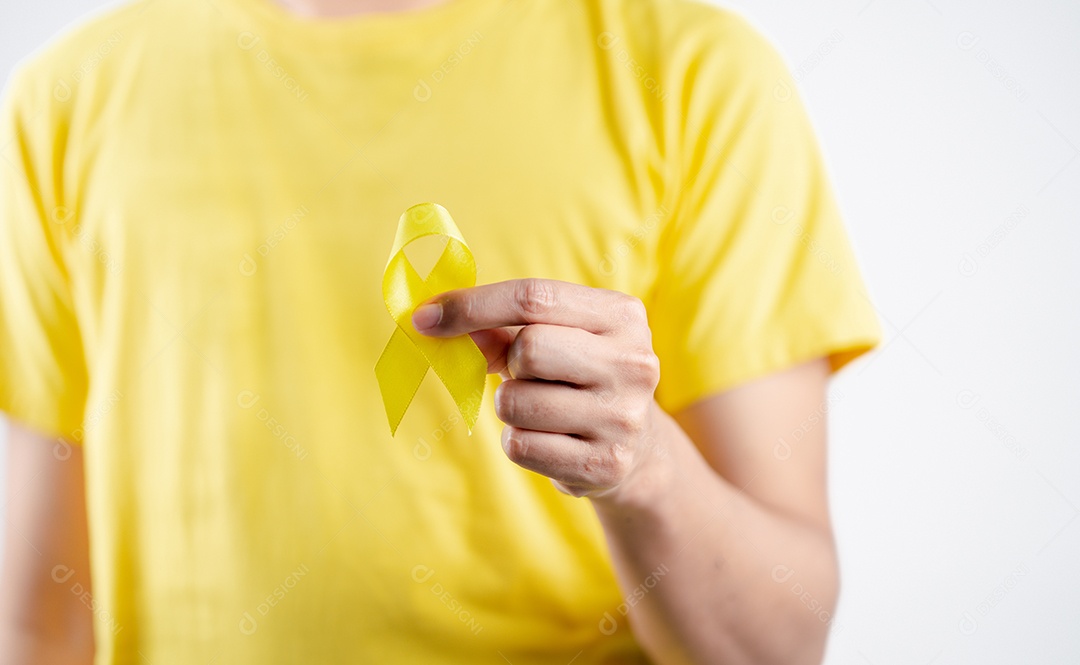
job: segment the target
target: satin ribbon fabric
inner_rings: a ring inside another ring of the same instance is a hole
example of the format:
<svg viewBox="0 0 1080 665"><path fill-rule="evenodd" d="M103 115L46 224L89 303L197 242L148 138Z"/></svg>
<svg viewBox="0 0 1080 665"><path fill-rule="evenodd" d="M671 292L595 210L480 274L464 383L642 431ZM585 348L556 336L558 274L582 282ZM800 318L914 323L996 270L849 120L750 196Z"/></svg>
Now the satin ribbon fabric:
<svg viewBox="0 0 1080 665"><path fill-rule="evenodd" d="M472 287L476 281L476 262L461 233L446 209L435 203L422 203L409 208L400 217L394 243L384 273L382 290L385 305L397 325L374 368L393 436L430 366L450 393L470 433L476 423L485 385L487 361L469 335L447 338L426 337L417 332L411 322L411 314L417 306L434 295L453 289ZM444 236L447 240L445 248L427 277L420 277L403 250L415 240L429 236Z"/></svg>

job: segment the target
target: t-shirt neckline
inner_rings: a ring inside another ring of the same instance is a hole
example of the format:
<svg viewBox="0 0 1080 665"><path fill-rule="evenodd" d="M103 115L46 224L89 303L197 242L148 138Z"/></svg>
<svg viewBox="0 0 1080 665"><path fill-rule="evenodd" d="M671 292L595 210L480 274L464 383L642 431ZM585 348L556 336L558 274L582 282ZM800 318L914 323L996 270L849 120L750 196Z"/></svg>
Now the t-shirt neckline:
<svg viewBox="0 0 1080 665"><path fill-rule="evenodd" d="M499 0L447 0L429 7L337 17L312 17L293 12L276 0L225 0L225 4L230 5L240 12L239 19L255 37L270 39L279 45L325 55L344 55L370 52L371 48L386 49L398 44L432 39L447 31L462 27L473 16L476 20L475 30L482 27L481 8L485 5L499 4Z"/></svg>

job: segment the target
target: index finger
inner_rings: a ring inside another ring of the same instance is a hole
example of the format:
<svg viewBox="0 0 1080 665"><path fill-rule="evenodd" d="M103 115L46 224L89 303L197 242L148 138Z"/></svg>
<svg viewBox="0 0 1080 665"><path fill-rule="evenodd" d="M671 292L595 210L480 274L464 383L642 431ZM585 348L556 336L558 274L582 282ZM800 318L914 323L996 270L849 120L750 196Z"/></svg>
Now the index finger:
<svg viewBox="0 0 1080 665"><path fill-rule="evenodd" d="M414 311L413 324L422 334L439 337L450 337L482 330L539 323L576 327L598 334L615 332L636 316L644 317L644 307L638 299L613 291L588 287L563 281L531 278L507 281L445 292L430 299Z"/></svg>

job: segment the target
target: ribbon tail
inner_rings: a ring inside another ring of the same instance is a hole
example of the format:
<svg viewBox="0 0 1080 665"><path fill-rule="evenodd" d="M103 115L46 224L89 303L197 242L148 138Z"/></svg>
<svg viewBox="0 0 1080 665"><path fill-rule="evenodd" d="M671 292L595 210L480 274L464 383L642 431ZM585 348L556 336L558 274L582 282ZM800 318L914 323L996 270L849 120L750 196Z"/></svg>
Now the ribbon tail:
<svg viewBox="0 0 1080 665"><path fill-rule="evenodd" d="M421 384L429 366L429 362L400 328L396 328L375 366L375 373L378 381L390 427L392 436L396 434L397 429Z"/></svg>
<svg viewBox="0 0 1080 665"><path fill-rule="evenodd" d="M454 338L434 340L435 344L425 344L424 354L434 371L451 395L465 423L470 435L477 421L486 383L487 362L484 355L467 335Z"/></svg>

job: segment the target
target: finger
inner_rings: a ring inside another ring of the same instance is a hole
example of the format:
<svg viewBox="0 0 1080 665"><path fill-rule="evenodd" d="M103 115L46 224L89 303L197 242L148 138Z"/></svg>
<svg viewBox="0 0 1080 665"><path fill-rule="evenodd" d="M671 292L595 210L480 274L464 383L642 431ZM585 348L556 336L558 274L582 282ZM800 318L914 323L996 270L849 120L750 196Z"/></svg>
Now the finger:
<svg viewBox="0 0 1080 665"><path fill-rule="evenodd" d="M629 471L632 464L632 451L624 448L601 446L563 434L529 430L508 426L503 429L502 444L506 456L517 465L551 478L569 489L571 494L581 496L593 490L610 488L619 483Z"/></svg>
<svg viewBox="0 0 1080 665"><path fill-rule="evenodd" d="M516 336L516 328L496 328L474 332L469 335L484 355L487 361L487 372L491 374L496 373L501 374L507 371L507 360L509 349Z"/></svg>
<svg viewBox="0 0 1080 665"><path fill-rule="evenodd" d="M645 310L640 300L619 292L592 288L561 281L541 279L521 279L444 292L413 311L413 323L417 330L430 336L449 337L494 328L541 323L575 327L599 334L608 334L636 324L647 324Z"/></svg>
<svg viewBox="0 0 1080 665"><path fill-rule="evenodd" d="M543 324L532 324L521 328L506 351L506 363L510 376L517 379L537 379L566 382L580 386L595 386L611 381L616 359L610 341L583 329Z"/></svg>
<svg viewBox="0 0 1080 665"><path fill-rule="evenodd" d="M500 420L506 424L525 429L577 435L587 438L592 438L599 434L598 425L607 421L599 418L602 407L590 391L565 384L533 380L511 379L502 382L496 389L494 399L496 414Z"/></svg>

